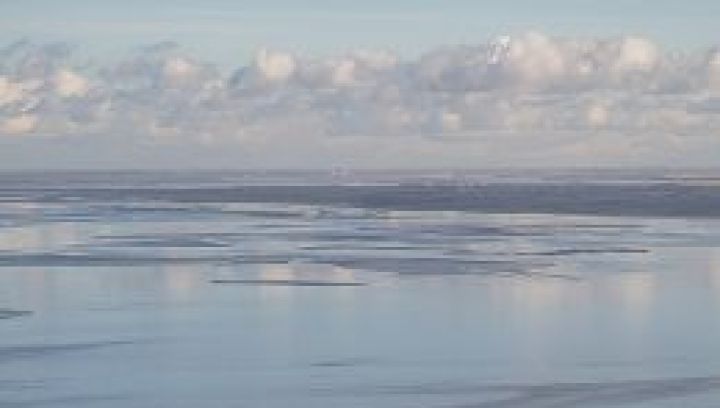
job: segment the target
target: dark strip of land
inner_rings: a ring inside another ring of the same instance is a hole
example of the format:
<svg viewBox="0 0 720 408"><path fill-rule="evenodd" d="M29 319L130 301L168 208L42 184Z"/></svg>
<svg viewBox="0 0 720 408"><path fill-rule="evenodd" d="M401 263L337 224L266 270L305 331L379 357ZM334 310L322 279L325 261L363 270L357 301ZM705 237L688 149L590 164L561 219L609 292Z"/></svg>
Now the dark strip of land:
<svg viewBox="0 0 720 408"><path fill-rule="evenodd" d="M366 283L356 282L343 282L321 281L299 280L247 280L225 279L216 279L209 282L216 284L232 284L255 285L280 286L293 286L316 287L353 287L366 286Z"/></svg>
<svg viewBox="0 0 720 408"><path fill-rule="evenodd" d="M88 188L58 189L46 188L33 190L32 202L59 202L68 195L91 201L116 202L151 202L155 201L181 203L277 203L342 206L382 210L433 211L465 211L491 213L524 213L597 215L647 217L720 217L720 186L687 185L671 183L643 184L543 183L500 183L470 186L432 185L395 185L303 186L291 185L249 186L214 188ZM27 190L2 189L2 194L28 193Z"/></svg>

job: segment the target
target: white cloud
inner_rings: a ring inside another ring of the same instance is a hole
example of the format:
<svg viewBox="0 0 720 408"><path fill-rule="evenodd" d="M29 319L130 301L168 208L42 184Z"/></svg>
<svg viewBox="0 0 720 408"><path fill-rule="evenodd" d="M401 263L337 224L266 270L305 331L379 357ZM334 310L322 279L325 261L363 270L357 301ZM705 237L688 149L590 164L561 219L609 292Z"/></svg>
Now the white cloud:
<svg viewBox="0 0 720 408"><path fill-rule="evenodd" d="M187 78L194 76L197 73L198 69L194 64L185 58L176 57L165 60L162 69L164 77L171 83L181 82Z"/></svg>
<svg viewBox="0 0 720 408"><path fill-rule="evenodd" d="M232 75L225 75L208 63L198 60L173 43L154 44L117 63L74 66L67 46L20 44L0 56L0 123L4 134L50 134L62 136L103 135L134 142L231 145L240 149L260 146L345 145L348 140L373 146L423 145L423 155L442 145L462 156L468 152L553 151L559 154L592 150L613 152L636 148L663 150L668 140L692 140L693 146L716 143L713 136L720 128L720 110L716 101L720 86L720 53L717 48L690 52L667 51L647 38L631 37L589 39L557 38L538 33L526 33L472 45L443 47L406 61L389 52L362 50L321 58L261 49L249 64L238 67ZM645 138L648 134L669 136Z"/></svg>
<svg viewBox="0 0 720 408"><path fill-rule="evenodd" d="M17 82L13 81L5 76L0 76L0 108L6 105L21 102L29 97L42 86L42 82L38 80L29 80Z"/></svg>
<svg viewBox="0 0 720 408"><path fill-rule="evenodd" d="M708 83L711 90L716 91L720 91L720 48L717 48L710 51L707 55L706 66Z"/></svg>
<svg viewBox="0 0 720 408"><path fill-rule="evenodd" d="M441 117L442 129L444 131L451 132L455 132L461 130L462 126L462 118L460 114L453 112L443 112Z"/></svg>
<svg viewBox="0 0 720 408"><path fill-rule="evenodd" d="M262 48L257 54L255 59L253 68L258 72L263 79L272 82L278 82L287 80L292 76L296 68L296 63L295 59L291 54L278 52L272 52Z"/></svg>
<svg viewBox="0 0 720 408"><path fill-rule="evenodd" d="M21 84L15 83L3 76L4 77L0 77L0 106L6 105L15 102L19 100L24 96L24 92L23 88Z"/></svg>
<svg viewBox="0 0 720 408"><path fill-rule="evenodd" d="M73 71L66 69L62 69L55 74L53 78L53 83L58 94L63 97L75 97L84 96L89 89L89 84L88 80Z"/></svg>
<svg viewBox="0 0 720 408"><path fill-rule="evenodd" d="M660 53L656 45L647 39L634 37L628 37L623 39L616 44L614 44L617 49L611 66L613 71L620 74L633 71L644 72L649 72L653 70L659 61Z"/></svg>
<svg viewBox="0 0 720 408"><path fill-rule="evenodd" d="M564 45L538 33L530 33L509 41L503 55L499 56L497 62L506 73L510 75L510 79L515 85L522 86L526 84L531 85L540 85L560 79L566 76L571 56L563 49Z"/></svg>
<svg viewBox="0 0 720 408"><path fill-rule="evenodd" d="M0 134L16 135L28 133L34 129L37 123L37 118L35 115L27 114L22 114L4 119L0 123Z"/></svg>
<svg viewBox="0 0 720 408"><path fill-rule="evenodd" d="M586 115L586 122L590 127L599 128L607 126L610 120L610 112L606 104L601 102L594 102L588 106L585 113Z"/></svg>

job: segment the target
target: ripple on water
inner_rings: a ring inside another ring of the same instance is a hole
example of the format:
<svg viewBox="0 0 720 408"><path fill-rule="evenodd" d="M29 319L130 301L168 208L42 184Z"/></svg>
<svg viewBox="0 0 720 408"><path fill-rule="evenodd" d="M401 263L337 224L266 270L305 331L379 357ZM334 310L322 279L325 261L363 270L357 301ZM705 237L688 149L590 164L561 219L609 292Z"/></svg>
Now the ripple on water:
<svg viewBox="0 0 720 408"><path fill-rule="evenodd" d="M10 319L15 318L27 316L32 314L32 312L30 311L17 310L5 309L0 309L0 320L6 319Z"/></svg>

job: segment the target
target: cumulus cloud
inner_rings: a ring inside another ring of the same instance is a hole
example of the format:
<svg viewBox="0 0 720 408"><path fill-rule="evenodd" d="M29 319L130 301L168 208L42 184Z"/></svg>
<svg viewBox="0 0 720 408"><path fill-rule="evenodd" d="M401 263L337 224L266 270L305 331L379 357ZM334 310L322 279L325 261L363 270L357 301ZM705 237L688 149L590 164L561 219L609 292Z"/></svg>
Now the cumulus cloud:
<svg viewBox="0 0 720 408"><path fill-rule="evenodd" d="M587 107L586 114L586 121L588 126L599 128L607 125L610 119L611 114L606 104L601 102L593 102Z"/></svg>
<svg viewBox="0 0 720 408"><path fill-rule="evenodd" d="M4 106L15 102L23 98L26 88L23 83L17 83L10 80L7 77L3 76L0 79L0 106Z"/></svg>
<svg viewBox="0 0 720 408"><path fill-rule="evenodd" d="M89 88L88 82L85 78L70 70L66 69L62 69L53 75L52 81L58 94L63 97L71 97L75 96L79 97L85 95Z"/></svg>
<svg viewBox="0 0 720 408"><path fill-rule="evenodd" d="M294 58L291 54L276 52L270 52L264 49L257 54L253 67L263 79L271 82L284 81L291 77L296 68L296 63Z"/></svg>
<svg viewBox="0 0 720 408"><path fill-rule="evenodd" d="M615 53L611 67L614 72L620 75L630 72L651 72L657 64L659 60L659 51L655 44L646 39L633 37L628 37L613 45L618 48Z"/></svg>
<svg viewBox="0 0 720 408"><path fill-rule="evenodd" d="M532 32L471 45L441 47L409 60L386 51L361 50L320 58L277 50L260 49L252 60L227 73L186 53L177 44L168 42L150 45L115 63L78 63L66 44L34 44L22 41L0 49L0 135L86 136L119 137L129 143L229 144L252 150L259 146L300 145L309 141L319 146L352 144L370 146L461 146L467 150L491 152L506 149L579 151L582 142L599 150L603 142L616 147L621 139L629 149L639 145L665 149L667 141L689 140L693 146L714 145L720 124L720 48L683 52L667 50L647 39L633 36L609 38L558 38Z"/></svg>
<svg viewBox="0 0 720 408"><path fill-rule="evenodd" d="M35 115L27 114L19 114L19 115L3 119L0 123L0 132L11 135L27 133L34 129L37 122L37 118Z"/></svg>

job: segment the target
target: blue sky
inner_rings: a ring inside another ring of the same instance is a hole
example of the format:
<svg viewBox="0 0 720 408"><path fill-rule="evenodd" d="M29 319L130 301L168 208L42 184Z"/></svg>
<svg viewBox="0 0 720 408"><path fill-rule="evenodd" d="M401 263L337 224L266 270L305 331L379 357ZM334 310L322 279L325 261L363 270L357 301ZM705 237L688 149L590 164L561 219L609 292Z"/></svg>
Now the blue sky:
<svg viewBox="0 0 720 408"><path fill-rule="evenodd" d="M498 35L537 30L551 34L581 36L606 36L637 33L672 47L703 47L720 39L716 16L720 15L720 2L713 0L676 1L662 0L514 0L494 1L472 0L369 0L361 1L339 0L275 0L253 1L208 0L200 1L178 0L129 0L119 1L97 0L26 0L4 3L0 8L0 34L7 41L22 37L41 40L61 40L80 44L83 51L112 56L141 44L167 40L177 41L197 53L226 66L245 62L258 47L271 47L311 53L331 53L355 47L385 47L406 55L416 54L437 45L476 42Z"/></svg>

